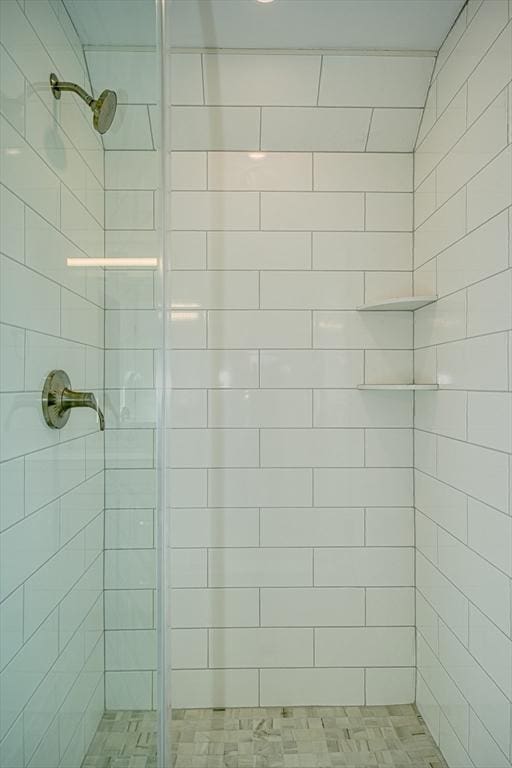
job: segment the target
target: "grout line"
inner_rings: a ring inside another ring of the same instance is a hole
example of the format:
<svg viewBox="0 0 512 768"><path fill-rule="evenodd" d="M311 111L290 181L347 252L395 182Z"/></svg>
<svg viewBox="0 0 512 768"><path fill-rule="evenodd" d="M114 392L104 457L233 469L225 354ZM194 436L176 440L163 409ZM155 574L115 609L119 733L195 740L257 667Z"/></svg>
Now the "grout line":
<svg viewBox="0 0 512 768"><path fill-rule="evenodd" d="M368 129L364 146L364 153L366 153L370 136L371 130L375 109L376 108L372 108L371 110L370 119L368 125Z"/></svg>
<svg viewBox="0 0 512 768"><path fill-rule="evenodd" d="M155 138L152 125L150 109L150 105L146 103L147 117L151 141L152 148L153 149L149 151L158 151L156 144ZM104 186L105 188L105 181Z"/></svg>
<svg viewBox="0 0 512 768"><path fill-rule="evenodd" d="M205 76L204 55L205 55L202 51L200 55L201 69L201 76L202 98L202 105L206 105L206 97L205 92L206 94L205 83Z"/></svg>
<svg viewBox="0 0 512 768"><path fill-rule="evenodd" d="M316 105L318 108L320 101L320 95L321 87L323 72L324 59L324 55L320 55L320 64L318 78L317 94L316 101Z"/></svg>
<svg viewBox="0 0 512 768"><path fill-rule="evenodd" d="M68 193L97 225L100 229L104 229L104 222L100 222L88 207L55 171L54 166L50 165L43 155L39 152L37 148L28 142L23 133L20 132L16 126L9 121L7 117L3 116L2 117L13 132L16 133L37 157L39 162L45 166L56 182L64 187ZM80 157L81 161L94 178L98 185L98 191L104 191L101 187L102 183L83 158L78 149L75 148L66 132L59 126L69 142L70 141L74 152ZM33 93L37 95L38 100L43 104L44 108L48 111L36 91L32 88ZM36 211L40 216L42 215ZM55 122L55 118L52 116Z"/></svg>
<svg viewBox="0 0 512 768"><path fill-rule="evenodd" d="M25 617L23 616L23 639L21 644L16 652L2 668L2 671L6 669L23 650L35 635L55 612L57 615L57 623L59 620L60 607L62 603L73 591L77 585L83 578L96 564L102 555L102 551L98 551L98 553L94 560L88 565L75 580L67 591L58 602L34 629L29 636L25 638ZM23 587L23 604L25 601L25 585L37 572L51 561L61 550L69 545L73 540L81 535L90 524L95 522L103 512L99 512L97 515L84 525L76 535L70 539L61 547L36 570L11 592L3 599L5 600L11 595L19 589ZM62 653L69 644L96 605L101 596L101 590L98 590L98 596L91 607L83 618L80 624L73 633L62 648L60 648L60 639L58 653L54 663L58 663ZM58 637L60 637L60 626L59 628Z"/></svg>
<svg viewBox="0 0 512 768"><path fill-rule="evenodd" d="M509 578L507 572L497 566L472 547L465 541L457 536L451 531L443 526L436 520L432 518L418 507L416 507L417 512L418 512L435 524L436 527L463 546L468 550L493 568L497 573ZM451 580L441 568L438 563L433 563L440 572L463 594L471 603L471 600L456 583ZM491 622L503 632L505 631L498 626L488 615L487 617ZM479 608L483 614L484 612L483 608ZM418 550L426 557L422 550ZM479 606L475 603L474 603L477 608ZM467 509L466 511L466 520L467 518Z"/></svg>
<svg viewBox="0 0 512 768"><path fill-rule="evenodd" d="M461 86L442 112L440 114L436 109L436 122L442 117L453 100L464 87L496 42L508 25L509 20L508 18L503 27L501 28L475 65L474 65L473 69L466 73L466 77L462 86ZM478 10L477 10L467 25L465 30L459 39L439 70L435 74L435 80L438 81L440 75L457 49L462 39L466 36L468 28L469 28L478 14ZM466 11L467 2L461 10L461 13ZM455 25L457 18L454 23Z"/></svg>
<svg viewBox="0 0 512 768"><path fill-rule="evenodd" d="M451 200L463 189L498 158L501 154L505 153L510 148L506 138L504 143L498 150L494 147L495 154L480 167L475 172L450 194L448 198L430 215L424 221L420 227L427 221L431 219L439 210ZM486 109L474 122L457 140L447 151L437 164L430 170L427 175L419 181L413 192L416 193L425 180L426 181L433 171L438 169L441 164L453 151L472 129L486 114L503 95L506 94L507 88L504 88L491 103ZM415 185L418 179L414 179Z"/></svg>

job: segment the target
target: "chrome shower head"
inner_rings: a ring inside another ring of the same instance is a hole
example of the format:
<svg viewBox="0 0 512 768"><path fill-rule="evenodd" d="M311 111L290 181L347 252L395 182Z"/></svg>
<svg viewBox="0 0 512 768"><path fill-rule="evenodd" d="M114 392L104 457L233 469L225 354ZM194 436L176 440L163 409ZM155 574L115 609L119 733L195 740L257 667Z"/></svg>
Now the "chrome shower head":
<svg viewBox="0 0 512 768"><path fill-rule="evenodd" d="M50 84L53 95L56 99L60 99L62 91L68 91L76 93L86 102L93 112L93 125L96 131L102 134L106 133L111 126L115 116L117 105L117 96L115 91L105 89L96 100L78 85L70 82L59 81L56 75L53 72L50 76Z"/></svg>

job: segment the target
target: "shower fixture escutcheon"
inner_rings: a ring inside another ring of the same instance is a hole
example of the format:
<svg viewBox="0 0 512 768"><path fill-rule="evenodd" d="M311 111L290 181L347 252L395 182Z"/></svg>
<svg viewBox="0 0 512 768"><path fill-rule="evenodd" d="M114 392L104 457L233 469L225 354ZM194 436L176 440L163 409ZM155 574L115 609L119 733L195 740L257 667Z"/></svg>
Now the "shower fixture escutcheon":
<svg viewBox="0 0 512 768"><path fill-rule="evenodd" d="M61 429L67 423L72 408L91 408L96 412L99 420L100 431L104 431L105 426L104 417L94 394L90 392L80 392L72 390L70 379L64 370L53 370L48 375L45 381L42 394L42 408L44 417L48 426L54 429Z"/></svg>
<svg viewBox="0 0 512 768"><path fill-rule="evenodd" d="M111 126L114 119L117 107L117 95L115 91L107 89L103 91L96 100L86 92L82 87L77 84L64 81L60 81L55 73L51 73L50 78L50 86L55 99L59 100L61 97L61 93L66 91L76 93L89 106L93 113L93 127L101 134L106 133Z"/></svg>

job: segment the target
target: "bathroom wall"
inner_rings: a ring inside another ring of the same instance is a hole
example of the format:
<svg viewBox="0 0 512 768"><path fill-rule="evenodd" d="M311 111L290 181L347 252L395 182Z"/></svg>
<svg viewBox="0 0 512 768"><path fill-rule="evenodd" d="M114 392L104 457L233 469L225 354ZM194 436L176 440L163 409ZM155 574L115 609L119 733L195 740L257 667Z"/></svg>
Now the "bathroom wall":
<svg viewBox="0 0 512 768"><path fill-rule="evenodd" d="M106 709L151 709L156 695L155 536L154 512L156 487L155 442L156 415L155 390L156 353L160 345L161 314L157 309L159 284L154 268L114 268L106 269L105 322L106 452L105 570ZM156 141L157 58L154 52L117 49L107 51L88 49L86 55L93 85L98 94L107 84L118 93L119 107L112 129L105 136L105 255L109 258L156 258L159 254L155 199L158 180Z"/></svg>
<svg viewBox="0 0 512 768"><path fill-rule="evenodd" d="M413 405L410 392L358 392L358 383L412 381L412 313L361 314L355 308L363 302L412 291L412 151L433 65L431 57L255 53L176 54L171 129L173 191L171 210L172 381L174 405L170 443L172 470L171 544L172 704L178 707L385 703L414 701L414 658L412 446Z"/></svg>
<svg viewBox="0 0 512 768"><path fill-rule="evenodd" d="M510 241L512 190L511 117L512 39L511 6L505 2L486 0L468 3L440 51L415 152L415 221L414 280L416 293L437 292L440 301L415 313L415 367L418 380L438 380L440 392L417 393L415 412L417 635L418 664L417 703L450 766L511 766L512 649L511 626L512 526L510 499L510 456L512 448L511 342L512 312L512 279Z"/></svg>
<svg viewBox="0 0 512 768"><path fill-rule="evenodd" d="M66 258L103 256L103 148L92 128L90 111L70 95L56 103L47 84L50 71L90 88L79 42L60 2L3 0L0 4L0 260L1 383L0 406L0 486L1 490L0 555L0 764L14 768L25 766L79 766L103 710L103 544L104 464L103 439L92 411L77 411L62 431L52 430L43 422L40 394L46 374L54 368L66 369L75 388L103 391L103 274L99 269L68 268Z"/></svg>

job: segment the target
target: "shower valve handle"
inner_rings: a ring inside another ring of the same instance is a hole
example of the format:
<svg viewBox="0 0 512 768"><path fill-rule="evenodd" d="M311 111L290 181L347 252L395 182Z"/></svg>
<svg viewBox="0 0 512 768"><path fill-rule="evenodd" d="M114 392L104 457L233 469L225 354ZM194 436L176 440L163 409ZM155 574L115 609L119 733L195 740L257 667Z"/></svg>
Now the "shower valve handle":
<svg viewBox="0 0 512 768"><path fill-rule="evenodd" d="M61 370L53 370L46 379L42 395L42 402L43 414L46 422L51 428L60 429L66 424L73 408L91 408L98 414L100 430L104 431L105 426L104 417L93 392L81 392L72 390L70 380L67 374Z"/></svg>

